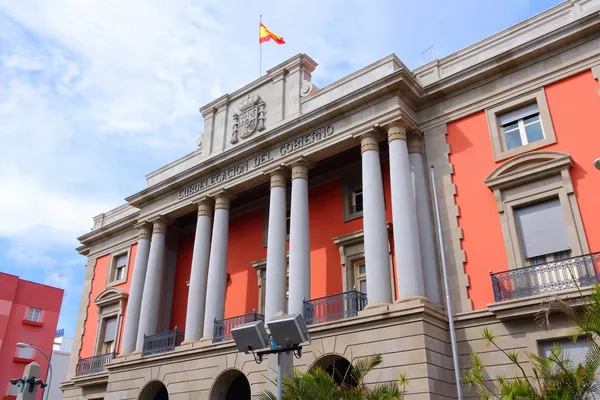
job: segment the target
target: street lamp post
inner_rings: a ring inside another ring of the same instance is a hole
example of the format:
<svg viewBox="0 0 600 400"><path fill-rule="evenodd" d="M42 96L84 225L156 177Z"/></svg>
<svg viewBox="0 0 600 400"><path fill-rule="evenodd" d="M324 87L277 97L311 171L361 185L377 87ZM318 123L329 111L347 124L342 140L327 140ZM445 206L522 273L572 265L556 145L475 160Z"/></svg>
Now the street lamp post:
<svg viewBox="0 0 600 400"><path fill-rule="evenodd" d="M21 342L19 342L15 345L20 348L32 348L37 350L46 358L48 365L47 382L48 392L50 389L52 374L52 368L51 366L50 359L43 350L42 350L38 347L37 346ZM47 398L47 392L45 388L44 391L43 398Z"/></svg>

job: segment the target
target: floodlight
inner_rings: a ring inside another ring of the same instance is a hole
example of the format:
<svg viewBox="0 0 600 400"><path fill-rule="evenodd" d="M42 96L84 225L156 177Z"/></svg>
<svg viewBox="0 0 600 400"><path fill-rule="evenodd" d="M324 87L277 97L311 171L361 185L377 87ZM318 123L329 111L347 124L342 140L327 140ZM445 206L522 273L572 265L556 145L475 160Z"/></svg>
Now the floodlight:
<svg viewBox="0 0 600 400"><path fill-rule="evenodd" d="M269 347L269 339L264 325L264 321L261 320L239 325L230 330L237 347L238 351L248 353L257 350L264 349Z"/></svg>
<svg viewBox="0 0 600 400"><path fill-rule="evenodd" d="M21 342L17 342L16 345L17 347L22 348L27 348L31 347L31 345Z"/></svg>
<svg viewBox="0 0 600 400"><path fill-rule="evenodd" d="M600 158L599 158L594 161L594 165L596 169L600 170Z"/></svg>
<svg viewBox="0 0 600 400"><path fill-rule="evenodd" d="M296 346L306 342L310 343L310 336L301 313L286 315L272 318L267 324L275 344L279 347L284 347L286 348Z"/></svg>

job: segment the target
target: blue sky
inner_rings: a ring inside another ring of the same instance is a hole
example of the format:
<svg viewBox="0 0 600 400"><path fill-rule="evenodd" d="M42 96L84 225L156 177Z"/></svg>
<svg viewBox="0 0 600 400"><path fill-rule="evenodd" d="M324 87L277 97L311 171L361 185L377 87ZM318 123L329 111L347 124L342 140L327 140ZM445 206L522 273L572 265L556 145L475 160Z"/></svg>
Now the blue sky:
<svg viewBox="0 0 600 400"><path fill-rule="evenodd" d="M145 187L144 175L193 150L204 128L198 108L220 95L233 91L258 77L258 18L261 13L266 26L286 40L286 45L264 44L263 65L265 70L298 53L308 53L319 65L312 78L319 88L393 52L411 69L431 60L431 53L421 53L433 44L439 59L557 4L557 0L520 0L486 1L477 0L365 1L343 0L247 1L61 0L46 1L0 0L0 271L66 289L59 325L73 335L86 260L75 252L78 236L90 230L93 216L122 204L124 198Z"/></svg>

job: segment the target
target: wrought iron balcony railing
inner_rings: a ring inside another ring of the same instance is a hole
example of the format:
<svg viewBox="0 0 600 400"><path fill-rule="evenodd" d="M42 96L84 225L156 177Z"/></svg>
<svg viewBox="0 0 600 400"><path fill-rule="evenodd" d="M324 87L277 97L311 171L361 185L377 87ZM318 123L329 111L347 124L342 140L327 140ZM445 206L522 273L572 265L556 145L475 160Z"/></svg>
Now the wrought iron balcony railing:
<svg viewBox="0 0 600 400"><path fill-rule="evenodd" d="M105 365L111 360L115 357L115 353L108 353L87 358L79 359L76 368L76 376L80 376L94 373L101 372L105 370Z"/></svg>
<svg viewBox="0 0 600 400"><path fill-rule="evenodd" d="M233 338L230 330L239 325L260 320L264 321L264 316L253 311L252 313L242 315L226 319L214 321L213 338L213 343L217 343L234 339Z"/></svg>
<svg viewBox="0 0 600 400"><path fill-rule="evenodd" d="M304 301L304 308L303 312L306 325L316 324L356 316L358 311L362 311L367 304L367 295L363 293L354 290L330 296Z"/></svg>
<svg viewBox="0 0 600 400"><path fill-rule="evenodd" d="M180 345L184 337L184 332L177 329L146 336L144 334L144 341L143 345L142 356L145 356L157 354L165 352L173 351L175 347Z"/></svg>
<svg viewBox="0 0 600 400"><path fill-rule="evenodd" d="M573 257L557 261L521 268L495 273L491 273L491 277L495 300L497 302L527 297L533 295L592 285L600 281L600 252Z"/></svg>

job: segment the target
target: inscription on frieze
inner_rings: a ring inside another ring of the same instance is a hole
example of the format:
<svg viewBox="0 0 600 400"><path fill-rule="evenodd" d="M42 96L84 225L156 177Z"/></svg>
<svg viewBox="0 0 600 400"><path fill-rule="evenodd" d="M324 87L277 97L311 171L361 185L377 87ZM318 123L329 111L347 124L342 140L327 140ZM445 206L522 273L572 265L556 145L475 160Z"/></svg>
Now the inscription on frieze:
<svg viewBox="0 0 600 400"><path fill-rule="evenodd" d="M310 146L327 138L333 135L334 129L332 125L328 125L314 131L300 135L293 139L285 142L272 148L265 152L259 153L249 158L230 167L225 168L188 186L178 191L178 200L182 200L217 185L224 183L270 163L278 159Z"/></svg>

